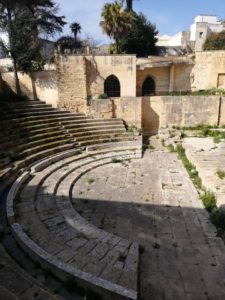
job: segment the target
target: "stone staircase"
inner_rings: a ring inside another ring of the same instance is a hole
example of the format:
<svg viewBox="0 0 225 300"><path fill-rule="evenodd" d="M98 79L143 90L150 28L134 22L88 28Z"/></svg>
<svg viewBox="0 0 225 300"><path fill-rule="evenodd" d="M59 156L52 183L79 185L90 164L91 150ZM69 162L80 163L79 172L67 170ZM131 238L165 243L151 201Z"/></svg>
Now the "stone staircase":
<svg viewBox="0 0 225 300"><path fill-rule="evenodd" d="M84 147L91 144L97 144L127 140L132 141L137 138L134 134L127 133L122 120L117 119L101 120L97 120L87 117L83 114L79 113L72 113L55 109L41 101L30 101L26 102L10 103L0 105L0 136L1 140L0 147L0 180L9 185L12 181L8 180L8 174L13 181L16 176L12 177L11 172L15 175L19 172L21 168L27 168L36 161L58 152L80 147ZM0 193L5 187L5 185L0 184Z"/></svg>
<svg viewBox="0 0 225 300"><path fill-rule="evenodd" d="M62 282L73 282L78 288L84 290L83 295L91 294L87 299L137 299L137 287L139 254L138 245L129 241L115 236L95 227L77 213L71 204L70 191L76 180L85 172L102 165L110 163L115 159L120 160L135 158L140 158L142 154L142 137L135 133L128 133L121 119L93 119L82 114L55 109L41 101L29 101L14 103L0 104L0 195L8 186L12 185L8 194L6 206L7 216L14 237L16 241L33 262L41 266L46 272L50 272ZM28 288L23 294L32 296L23 299L32 299L41 294L44 299L66 299L52 294L40 287L36 281L35 286L38 291L33 294ZM0 280L0 294L4 293L15 299L20 298L20 294L16 293L8 286L2 285ZM32 285L32 278L24 271L24 276L28 278L28 283ZM11 266L17 268L17 264L11 260ZM14 279L16 285L21 280L18 274L18 280Z"/></svg>

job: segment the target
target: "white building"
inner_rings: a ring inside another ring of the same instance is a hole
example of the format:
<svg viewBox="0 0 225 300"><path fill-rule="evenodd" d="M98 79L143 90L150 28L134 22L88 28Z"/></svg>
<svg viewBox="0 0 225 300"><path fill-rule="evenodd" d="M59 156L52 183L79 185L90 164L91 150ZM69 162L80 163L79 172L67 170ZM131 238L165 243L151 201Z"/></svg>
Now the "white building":
<svg viewBox="0 0 225 300"><path fill-rule="evenodd" d="M191 48L194 52L203 50L203 46L208 36L212 33L217 33L225 30L224 24L218 20L217 16L211 15L198 15L195 19L194 23L190 27L190 31L182 31L172 36L163 35L158 37L157 47L162 47L170 48L175 47L179 47L185 49L189 52Z"/></svg>
<svg viewBox="0 0 225 300"><path fill-rule="evenodd" d="M195 22L191 26L190 30L191 32L190 37L190 41L196 42L195 43L195 51L201 51L203 50L203 46L208 36L212 33L217 33L222 31L225 29L223 24L219 21L218 20L217 16L211 15L200 15L195 18Z"/></svg>

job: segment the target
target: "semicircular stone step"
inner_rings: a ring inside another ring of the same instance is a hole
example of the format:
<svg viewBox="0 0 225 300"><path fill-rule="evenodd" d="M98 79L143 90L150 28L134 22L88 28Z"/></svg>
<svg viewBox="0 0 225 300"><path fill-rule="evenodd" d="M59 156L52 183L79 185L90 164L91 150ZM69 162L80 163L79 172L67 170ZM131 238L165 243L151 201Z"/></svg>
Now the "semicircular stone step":
<svg viewBox="0 0 225 300"><path fill-rule="evenodd" d="M70 200L70 190L79 176L84 173L103 164L111 162L113 158L123 159L135 157L132 151L119 151L121 152L95 154L95 156L90 156L83 154L67 158L51 165L35 175L28 183L20 194L20 201L16 203L16 221L20 224L27 235L45 251L65 263L80 269L86 272L115 284L119 284L130 290L137 291L138 257L138 245L97 228L79 215L74 209Z"/></svg>

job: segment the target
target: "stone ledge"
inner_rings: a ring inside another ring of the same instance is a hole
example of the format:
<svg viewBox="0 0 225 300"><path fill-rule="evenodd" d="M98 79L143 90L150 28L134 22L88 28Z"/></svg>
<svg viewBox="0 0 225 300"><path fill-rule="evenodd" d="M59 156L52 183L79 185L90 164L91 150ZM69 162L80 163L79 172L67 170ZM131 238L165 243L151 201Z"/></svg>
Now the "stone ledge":
<svg viewBox="0 0 225 300"><path fill-rule="evenodd" d="M31 167L31 173L33 173L41 171L45 168L58 161L62 159L64 159L70 157L74 155L82 153L81 152L81 150L77 149L75 150L73 149L53 156L42 161Z"/></svg>
<svg viewBox="0 0 225 300"><path fill-rule="evenodd" d="M13 234L15 238L20 245L29 255L33 259L42 265L46 269L50 270L59 278L64 281L66 281L71 278L77 284L94 292L95 293L103 295L103 299L112 299L116 296L116 299L137 299L137 291L132 289L127 288L111 282L107 279L103 279L84 271L79 270L76 266L71 266L61 261L52 255L48 253L28 237L19 224L15 223L14 213L13 206L13 201L20 187L27 179L30 175L30 172L26 172L18 178L12 187L8 196L7 201L7 213L8 219L11 225L13 230ZM136 248L136 255L131 253L131 260L133 256L137 256L137 266L138 264L138 245L134 245L132 244L134 248ZM123 159L128 156L127 155L129 151L129 158L135 157L134 153L130 154L130 150L125 151ZM110 156L109 151L102 151ZM51 158L54 159L55 155ZM46 161L41 161L44 163ZM107 232L104 233L107 235Z"/></svg>
<svg viewBox="0 0 225 300"><path fill-rule="evenodd" d="M77 285L100 295L106 300L116 300L114 299L123 300L127 299L137 300L138 295L136 291L130 290L123 287L100 278L92 275L90 273L84 272L74 267L64 263L59 260L53 256L49 254L42 249L25 234L21 227L17 222L11 225L14 237L17 241L23 250L27 252L32 259L39 262L42 267L47 268L60 279L65 282L72 278L76 283Z"/></svg>
<svg viewBox="0 0 225 300"><path fill-rule="evenodd" d="M13 203L17 193L18 193L18 191L22 185L30 176L30 172L25 172L18 178L16 180L10 190L8 194L6 204L6 208L7 216L9 224L11 224L15 222L15 218L14 214Z"/></svg>

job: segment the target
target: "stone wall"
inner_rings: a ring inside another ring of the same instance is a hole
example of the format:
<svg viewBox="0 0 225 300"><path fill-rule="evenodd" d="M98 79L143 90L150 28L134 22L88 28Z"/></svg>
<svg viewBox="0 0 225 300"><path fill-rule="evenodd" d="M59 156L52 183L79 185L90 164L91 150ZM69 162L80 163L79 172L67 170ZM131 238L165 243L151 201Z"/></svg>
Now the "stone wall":
<svg viewBox="0 0 225 300"><path fill-rule="evenodd" d="M194 76L193 89L201 90L202 89L221 88L225 89L225 80L223 80L223 76L225 75L225 51L209 51L205 52L198 52L196 53L195 64L193 71Z"/></svg>
<svg viewBox="0 0 225 300"><path fill-rule="evenodd" d="M149 97L143 98L142 108L142 126L145 134L148 135L155 134L160 127L175 126L194 126L200 124L200 123L212 125L217 125L220 109L219 110L220 102L220 96L206 96L208 97L200 96L162 96L160 97ZM225 124L225 99L222 99L221 115L220 120L220 124Z"/></svg>
<svg viewBox="0 0 225 300"><path fill-rule="evenodd" d="M220 114L219 118L220 122L220 125L225 125L225 97L223 97L222 99L221 97L221 101Z"/></svg>
<svg viewBox="0 0 225 300"><path fill-rule="evenodd" d="M142 98L130 97L121 97L123 98L105 99L97 99L92 101L89 112L90 115L96 118L119 118L124 120L128 124L132 124L136 126L137 128L141 128L142 126L141 122L142 116Z"/></svg>
<svg viewBox="0 0 225 300"><path fill-rule="evenodd" d="M21 88L22 92L26 95L31 99L35 99L35 95L39 100L46 101L47 104L53 105L53 107L57 107L58 96L58 92L56 72L50 70L48 71L44 71L32 72L30 75L26 74L18 73ZM3 72L1 75L3 79L10 88L14 91L16 90L15 85L14 72Z"/></svg>
<svg viewBox="0 0 225 300"><path fill-rule="evenodd" d="M104 93L104 82L107 77L111 75L115 75L119 79L121 88L121 97L136 97L136 55L120 55L88 56L70 55L68 56L64 55L58 57L57 64L59 97L58 100L58 107L67 109L78 112L87 112L87 104L90 99L97 99L100 95Z"/></svg>
<svg viewBox="0 0 225 300"><path fill-rule="evenodd" d="M136 97L136 55L105 55L103 56L85 56L86 61L87 75L87 94L89 98L98 98L98 96L104 93L104 82L107 77L111 75L115 75L119 79L121 88L121 97Z"/></svg>
<svg viewBox="0 0 225 300"><path fill-rule="evenodd" d="M174 77L173 88L171 88L171 90L176 91L184 91L191 90L192 78L191 76L194 65L182 64L176 64L174 68Z"/></svg>
<svg viewBox="0 0 225 300"><path fill-rule="evenodd" d="M142 96L142 87L144 82L148 75L154 79L155 83L156 91L156 95L161 94L167 94L169 90L170 70L170 68L168 67L161 67L159 68L146 68L143 70L137 70L137 81L136 92L138 97Z"/></svg>
<svg viewBox="0 0 225 300"><path fill-rule="evenodd" d="M133 97L124 97L112 99L93 100L89 110L90 115L100 118L121 118L129 124L135 124L138 128L142 128L144 135L152 135L157 133L160 127L175 126L194 126L200 124L200 123L212 125L217 125L219 117L219 113L221 112L220 119L220 125L225 124L225 98L221 98L221 110L220 107L220 96L210 96L206 97L202 96L157 96L155 97L142 97L137 98Z"/></svg>
<svg viewBox="0 0 225 300"><path fill-rule="evenodd" d="M86 76L87 78L86 69L86 62L85 57L81 56L72 55L68 56L64 55L65 56L59 56L57 62L58 87L58 107L63 109L67 109L76 112L87 112L87 95Z"/></svg>

